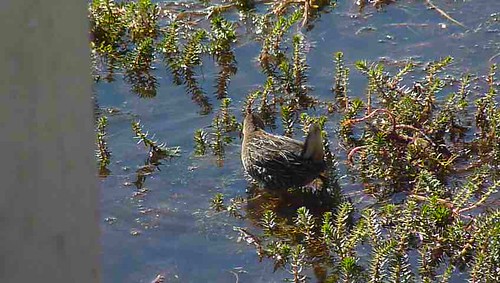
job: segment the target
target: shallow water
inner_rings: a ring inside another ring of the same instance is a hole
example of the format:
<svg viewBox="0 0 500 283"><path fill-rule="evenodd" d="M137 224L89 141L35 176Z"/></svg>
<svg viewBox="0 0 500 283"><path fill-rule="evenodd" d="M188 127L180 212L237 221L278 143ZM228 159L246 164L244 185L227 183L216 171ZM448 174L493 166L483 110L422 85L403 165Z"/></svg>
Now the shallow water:
<svg viewBox="0 0 500 283"><path fill-rule="evenodd" d="M154 72L158 79L159 85L156 98L143 100L130 92L129 86L119 78L113 83L99 82L95 86L100 107L120 108L120 114L109 117L108 142L112 154L111 174L101 180L101 218L103 255L102 260L104 282L149 282L162 273L168 282L236 282L237 275L240 282L280 282L288 275L283 271L274 272L271 261L259 262L254 248L235 241L238 235L233 226L252 226L252 224L212 212L209 207L211 198L220 191L228 198L245 195L246 184L239 159L239 139L227 148L224 166L218 167L213 156L197 158L193 155L193 132L211 124L213 114L202 116L197 113L198 108L185 93L184 87L172 85L169 73L159 65ZM325 14L315 21L313 30L303 33L311 48L308 54L309 83L315 87L311 94L325 100L330 97L334 67L332 53L343 50L347 64L351 65L356 60L404 60L410 57L420 61L433 60L450 55L456 58L453 68L483 74L487 73L490 63L500 63L500 22L494 22L492 13L500 11L500 1L494 0L460 2L435 0L435 4L465 25L466 29L453 24L433 10L429 10L421 1L404 1L388 6L380 13L368 8L363 14L359 14L352 1L339 1L337 9ZM158 171L147 177L143 187L149 190L143 195L133 195L137 190L133 183L136 178L135 170L144 163L147 157L147 150L133 138L130 122L134 117L140 120L146 130L156 133L156 138L170 146L181 146L181 156L165 162ZM261 49L259 43L239 42L234 50L239 70L231 80L228 93L233 100L234 111L240 121L240 106L247 93L263 83L265 79L257 66L256 57ZM213 78L218 71L208 59L203 68L203 86L209 96L213 91ZM362 92L366 81L351 68L351 93ZM353 193L357 188L344 180L343 193ZM332 143L334 153L338 151L335 139ZM216 107L218 103L211 95L213 103Z"/></svg>

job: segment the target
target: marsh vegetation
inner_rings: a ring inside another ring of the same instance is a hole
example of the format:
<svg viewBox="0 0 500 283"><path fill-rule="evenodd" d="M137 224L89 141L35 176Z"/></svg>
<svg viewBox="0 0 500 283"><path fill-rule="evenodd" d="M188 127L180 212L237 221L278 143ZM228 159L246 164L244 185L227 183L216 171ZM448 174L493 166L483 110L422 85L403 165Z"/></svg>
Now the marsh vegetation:
<svg viewBox="0 0 500 283"><path fill-rule="evenodd" d="M129 234L138 235L149 229L182 229L165 219L175 216L176 205L168 206L166 201L146 208L144 199L162 196L166 199L181 195L180 188L197 186L199 209L188 213L203 215L202 222L222 223L231 228L208 232L206 237L218 243L235 242L257 252L251 264L263 261L273 267L258 280L269 283L277 278L293 282L483 282L500 282L500 212L499 208L500 120L498 71L500 16L494 12L473 28L457 20L433 2L425 2L439 22L435 33L454 27L453 36L471 36L483 32L494 35L481 42L489 55L480 67L470 68L466 59L453 57L443 49L433 58L398 51L398 59L388 59L396 44L387 44L382 53L388 56L375 60L348 56L351 50L337 50L311 42L326 17L361 18L365 26L356 30L348 25L336 29L339 38L354 42L352 48L359 48L352 39L377 30L370 22L376 17L388 27L404 27L418 36L418 23L385 21L384 14L393 6L409 9L402 1L357 1L346 14L334 13L345 2L325 1L228 1L170 2L94 0L89 6L90 29L94 79L96 83L96 155L104 186L133 187L129 201L104 209L105 213L113 214L132 204L140 209L135 219L140 228L132 228ZM239 159L241 116L250 110L259 114L269 130L288 137L303 138L311 122L320 125L328 168L315 190L306 188L275 192L256 187L244 180ZM166 107L179 123L170 122L170 130L181 133L184 143L177 147L169 137L176 138L147 115L135 113L133 107L103 107L100 101L107 99L102 85L118 84L134 99L135 107ZM129 124L129 138L143 145L133 154L117 145L114 150L112 136L124 132L125 124ZM214 275L214 282L233 282L246 274L240 269L229 270L235 277L223 278L207 271L198 278ZM308 56L317 50L328 54L328 61L311 61ZM195 277L176 278L176 270L162 275L173 282L187 282ZM136 172L127 173L130 168L120 164L134 154ZM384 35L383 39L371 39L373 45L394 41L392 35ZM156 184L157 189L173 184L164 194L148 189ZM241 84L247 80L258 81L252 85L234 86L234 80ZM240 55L242 50L254 50L253 57ZM167 89L176 92L173 96L161 95ZM120 130L110 128L113 117ZM478 46L465 46L466 50L481 50ZM118 179L123 174L135 180ZM158 184L158 176L169 181ZM186 250L194 243L183 242ZM178 159L180 166L168 166ZM111 274L109 278L130 278ZM257 75L246 77L250 69ZM196 178L189 175L191 171L199 173Z"/></svg>

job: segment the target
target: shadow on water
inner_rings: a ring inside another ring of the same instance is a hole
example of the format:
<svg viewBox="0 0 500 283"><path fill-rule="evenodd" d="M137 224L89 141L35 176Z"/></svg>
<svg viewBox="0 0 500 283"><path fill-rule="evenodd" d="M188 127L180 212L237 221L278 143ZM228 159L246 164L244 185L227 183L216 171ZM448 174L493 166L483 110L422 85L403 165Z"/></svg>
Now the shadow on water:
<svg viewBox="0 0 500 283"><path fill-rule="evenodd" d="M289 276L288 272L274 267L271 261L260 262L254 247L237 243L238 234L233 227L250 227L249 231L260 232L263 212L270 209L280 218L293 222L298 208L306 205L316 217L337 207L335 201L325 206L325 198L295 192L279 194L249 188L240 164L240 140L236 138L225 144L223 166L217 166L217 157L211 154L195 157L193 135L199 129L206 130L208 137L212 137L213 117L218 113L211 108L226 96L232 99L231 110L238 122L242 120L241 113L247 94L258 89L266 80L266 75L262 74L257 59L262 49L258 31L245 32L245 22L264 21L260 18L239 21L237 28L240 37L229 53L213 53L213 57L200 55L196 42L209 40L206 34L186 34L186 50L164 50L165 58L154 58L151 48L156 43L148 41L126 42L114 48L121 54L136 44L122 65L114 66L108 57L108 69L99 74L101 79L94 85L100 110L113 109L121 113L107 116L107 146L111 154L101 181L102 257L104 282L151 282L158 275L165 276L165 282L271 282L280 282ZM293 26L293 32L303 35L309 68L308 84L315 87L308 89L308 94L323 101L332 100L332 79L334 75L333 52L342 51L350 68L355 60L384 61L395 66L411 57L418 63L451 55L456 59L451 68L461 68L473 73L487 73L489 65L500 60L500 34L499 15L488 12L500 11L498 0L476 2L433 1L441 8L461 21L465 28L454 24L421 3L399 2L386 6L379 11L367 6L361 14L353 1L338 2L336 9L327 9L308 22L308 31ZM138 144L131 123L139 120L156 136L150 136L152 141L166 141L165 148L180 146L179 157L169 158L150 145ZM210 201L218 192L229 198L241 198L245 218L232 218L223 213L215 213L210 207ZM324 127L331 135L330 148L338 158L340 176L349 175L346 163L347 156L336 136L339 130L333 127L340 117L333 115ZM368 207L376 201L360 192L362 187L346 177L339 180L343 195L351 199L357 207ZM353 72L349 81L351 93L363 93L366 86L365 77ZM159 2L164 7L205 9L201 3L172 4ZM324 278L321 265L305 272L311 278ZM325 115L328 111L319 106L310 114ZM181 62L167 55L185 52ZM284 133L284 126L279 120L274 133ZM239 19L235 10L224 16L234 20ZM167 13L159 18L159 22L166 21L172 16ZM451 278L457 282L463 279L459 274ZM264 10L258 4L256 10ZM295 136L301 135L296 128Z"/></svg>

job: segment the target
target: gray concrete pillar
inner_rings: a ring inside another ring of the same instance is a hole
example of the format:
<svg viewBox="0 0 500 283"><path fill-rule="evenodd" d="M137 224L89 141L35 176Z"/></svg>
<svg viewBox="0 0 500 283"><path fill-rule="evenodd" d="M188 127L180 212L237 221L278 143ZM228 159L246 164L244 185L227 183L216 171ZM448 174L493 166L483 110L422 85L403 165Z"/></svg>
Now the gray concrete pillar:
<svg viewBox="0 0 500 283"><path fill-rule="evenodd" d="M74 282L91 283L99 281L98 220L97 216L98 196L94 155L94 142L88 36L87 1L77 0L30 1L0 0L0 154L0 283L16 282L23 283L34 282L67 283Z"/></svg>

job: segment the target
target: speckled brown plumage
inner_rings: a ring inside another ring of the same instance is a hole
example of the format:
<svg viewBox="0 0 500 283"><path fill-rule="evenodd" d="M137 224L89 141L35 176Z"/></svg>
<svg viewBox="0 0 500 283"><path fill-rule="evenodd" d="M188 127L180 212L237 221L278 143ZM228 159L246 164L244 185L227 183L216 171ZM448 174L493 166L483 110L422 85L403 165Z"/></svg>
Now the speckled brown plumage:
<svg viewBox="0 0 500 283"><path fill-rule="evenodd" d="M324 154L323 149L320 128L315 124L311 125L305 144L301 142L287 137L275 135L263 131L264 125L261 119L256 114L247 114L244 121L243 128L243 137L241 157L245 171L251 178L267 188L272 189L284 189L292 187L298 187L306 185L318 177L321 172L325 170L326 165L323 159Z"/></svg>

